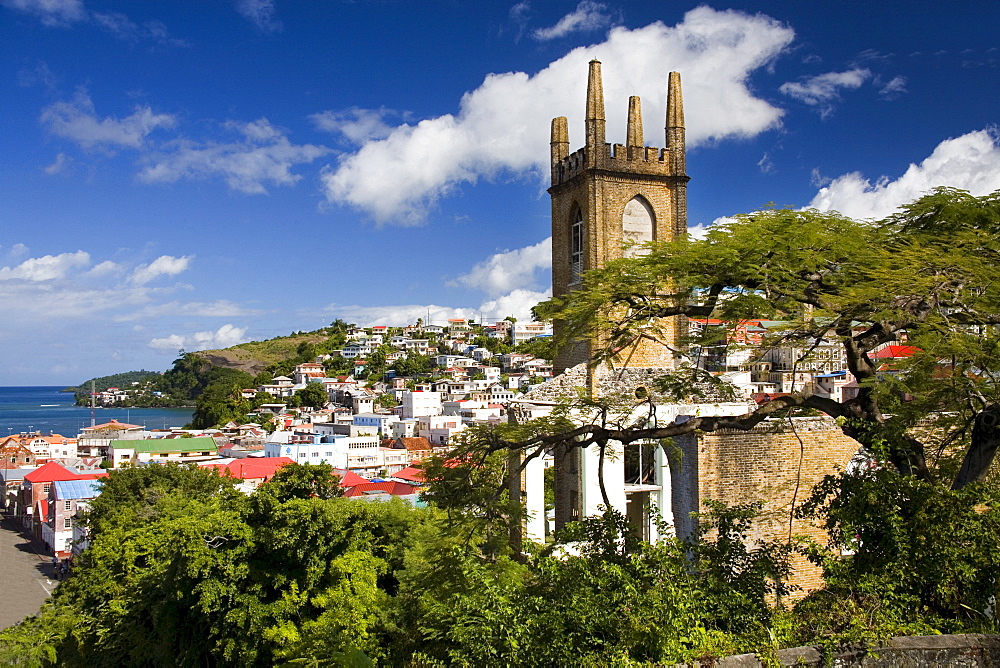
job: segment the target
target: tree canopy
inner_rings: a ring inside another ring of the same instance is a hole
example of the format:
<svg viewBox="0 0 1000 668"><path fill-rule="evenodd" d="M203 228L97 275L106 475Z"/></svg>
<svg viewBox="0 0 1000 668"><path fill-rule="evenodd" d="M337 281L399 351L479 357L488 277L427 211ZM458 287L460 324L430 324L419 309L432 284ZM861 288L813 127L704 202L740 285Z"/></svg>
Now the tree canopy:
<svg viewBox="0 0 1000 668"><path fill-rule="evenodd" d="M644 339L667 341L667 321L683 317L714 318L734 326L751 318L782 321L760 349L785 343L804 350L799 361L805 361L818 345L832 341L843 348L848 369L861 386L856 397L841 403L805 390L781 397L741 416L696 418L682 425L659 428L582 426L569 434L544 436L538 443L572 439L582 447L604 440L630 441L668 437L695 430L746 429L789 407L813 408L839 420L845 433L903 474L929 481L945 478L956 489L986 476L1000 441L997 374L1000 370L1000 287L996 268L1000 253L1000 192L978 198L958 189L939 188L881 221L856 221L830 211L772 209L739 216L710 228L703 238L651 244L646 255L611 262L604 268L586 272L582 288L539 305L537 317L558 319L557 348L583 338L594 342L595 362L622 363L631 348ZM702 346L719 344L708 327L676 349L681 368L664 383L683 392L708 378L687 355ZM915 355L886 370L872 354L879 346L900 341L915 348ZM948 455L965 453L957 462Z"/></svg>

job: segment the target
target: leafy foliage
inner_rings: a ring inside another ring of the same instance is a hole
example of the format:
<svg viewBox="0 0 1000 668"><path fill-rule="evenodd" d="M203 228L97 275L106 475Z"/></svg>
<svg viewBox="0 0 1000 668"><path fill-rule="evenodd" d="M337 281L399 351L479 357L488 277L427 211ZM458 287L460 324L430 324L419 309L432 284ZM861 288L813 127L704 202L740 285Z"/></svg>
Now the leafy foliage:
<svg viewBox="0 0 1000 668"><path fill-rule="evenodd" d="M929 481L949 470L958 487L985 476L996 450L996 418L978 441L972 428L977 416L1000 401L999 358L1000 284L995 279L1000 247L1000 193L979 197L955 189L939 188L882 221L855 221L834 212L770 210L735 217L731 222L713 226L702 240L685 238L651 245L647 255L610 262L605 268L587 272L581 289L539 305L538 316L562 322L554 342L560 348L582 338L595 342L597 362L620 363L640 340L668 341L672 319L684 316L718 319L734 327L751 318L782 321L762 343L761 351L782 344L798 348L803 363L824 340L840 346L859 388L857 396L841 404L806 390L786 396L738 419L692 420L684 429L750 428L769 415L793 406L815 409L842 420L843 431L903 473ZM902 341L923 351L886 369L874 355L882 345ZM702 381L695 365L682 366L668 384L696 388ZM718 332L708 327L682 344L694 349L719 346ZM964 462L953 468L937 455L967 450ZM677 430L663 429L640 436L658 438L677 435ZM587 444L616 435L595 433Z"/></svg>

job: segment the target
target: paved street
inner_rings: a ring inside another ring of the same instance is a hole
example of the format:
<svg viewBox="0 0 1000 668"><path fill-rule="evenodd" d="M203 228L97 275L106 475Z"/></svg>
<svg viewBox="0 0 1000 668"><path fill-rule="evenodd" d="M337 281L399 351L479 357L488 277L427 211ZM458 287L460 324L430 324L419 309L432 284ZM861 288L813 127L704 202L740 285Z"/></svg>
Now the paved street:
<svg viewBox="0 0 1000 668"><path fill-rule="evenodd" d="M0 591L3 595L0 599L0 628L5 628L18 622L27 616L36 613L57 583L52 576L52 569L49 559L37 553L35 546L17 531L18 522L4 515L0 528Z"/></svg>

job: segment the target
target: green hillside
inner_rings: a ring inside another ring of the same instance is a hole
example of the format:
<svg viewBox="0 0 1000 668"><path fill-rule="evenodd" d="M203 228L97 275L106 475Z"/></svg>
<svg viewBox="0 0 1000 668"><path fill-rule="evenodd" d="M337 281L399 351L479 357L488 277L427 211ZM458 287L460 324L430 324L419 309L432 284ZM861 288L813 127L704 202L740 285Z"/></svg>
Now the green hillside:
<svg viewBox="0 0 1000 668"><path fill-rule="evenodd" d="M287 336L277 337L263 341L254 341L236 345L229 348L200 351L191 354L206 360L215 366L237 369L255 376L272 365L279 365L293 358L298 358L310 347L319 347L330 339L327 329L312 332L297 332Z"/></svg>

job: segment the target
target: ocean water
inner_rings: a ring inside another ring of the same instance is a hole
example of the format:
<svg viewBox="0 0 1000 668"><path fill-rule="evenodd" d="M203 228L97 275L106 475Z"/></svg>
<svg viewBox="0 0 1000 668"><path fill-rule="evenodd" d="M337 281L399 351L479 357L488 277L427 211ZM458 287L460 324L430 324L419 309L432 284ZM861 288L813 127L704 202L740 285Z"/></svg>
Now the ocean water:
<svg viewBox="0 0 1000 668"><path fill-rule="evenodd" d="M77 436L81 428L90 426L92 422L91 408L75 406L73 392L60 392L61 386L33 386L29 387L0 387L0 438L16 432L38 431L56 433L69 437ZM183 426L190 421L193 410L181 408L97 408L93 410L93 423L100 424L115 419L121 422L143 426L148 429L157 429Z"/></svg>

